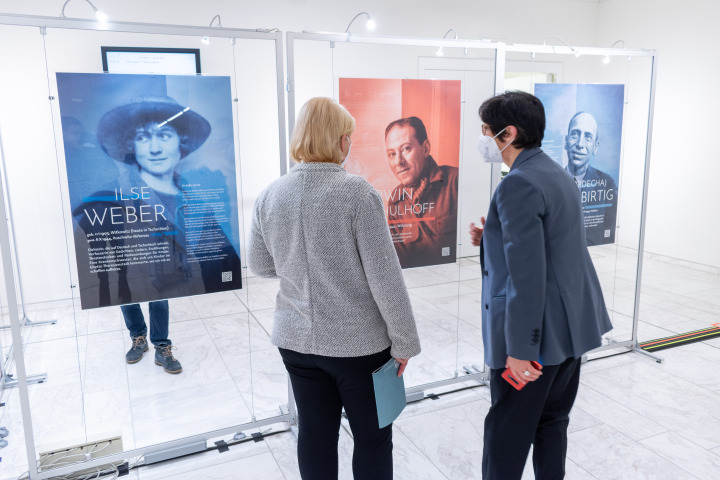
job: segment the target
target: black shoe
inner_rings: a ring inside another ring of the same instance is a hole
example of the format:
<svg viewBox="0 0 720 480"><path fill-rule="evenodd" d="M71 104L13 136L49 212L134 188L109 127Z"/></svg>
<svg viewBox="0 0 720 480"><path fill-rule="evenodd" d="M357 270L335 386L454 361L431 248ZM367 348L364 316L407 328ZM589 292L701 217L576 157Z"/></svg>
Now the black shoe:
<svg viewBox="0 0 720 480"><path fill-rule="evenodd" d="M162 345L158 346L155 346L155 364L163 367L166 373L176 374L180 373L182 369L180 362L173 357L171 350L176 347L170 345Z"/></svg>
<svg viewBox="0 0 720 480"><path fill-rule="evenodd" d="M129 364L133 364L139 361L143 356L144 352L148 351L149 347L148 346L147 339L145 335L141 335L136 337L131 337L132 341L132 346L130 350L126 353L126 362Z"/></svg>

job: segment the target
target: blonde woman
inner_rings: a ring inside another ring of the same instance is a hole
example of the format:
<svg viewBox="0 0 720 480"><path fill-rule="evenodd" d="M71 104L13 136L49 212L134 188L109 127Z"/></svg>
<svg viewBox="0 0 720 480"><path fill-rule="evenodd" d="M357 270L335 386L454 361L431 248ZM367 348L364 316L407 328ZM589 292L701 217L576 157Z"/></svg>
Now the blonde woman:
<svg viewBox="0 0 720 480"><path fill-rule="evenodd" d="M297 163L288 174L275 181L260 194L254 208L248 258L250 268L259 276L280 278L271 342L278 347L291 379L299 415L298 457L301 476L306 480L338 479L337 446L342 408L346 411L354 437L353 471L355 480L383 480L392 478L392 425L379 429L371 373L393 357L401 364L399 374L403 373L409 358L421 352L411 306L387 223L381 197L365 179L345 172L341 165L349 153L355 122L347 110L329 98L311 98L299 112L290 147L292 159Z"/></svg>

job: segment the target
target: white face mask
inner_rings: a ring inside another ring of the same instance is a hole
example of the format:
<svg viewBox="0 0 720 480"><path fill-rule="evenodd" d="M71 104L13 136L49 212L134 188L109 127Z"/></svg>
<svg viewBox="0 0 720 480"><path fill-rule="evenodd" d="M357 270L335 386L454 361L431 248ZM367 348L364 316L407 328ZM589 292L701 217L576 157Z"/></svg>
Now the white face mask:
<svg viewBox="0 0 720 480"><path fill-rule="evenodd" d="M502 158L501 153L512 143L513 139L507 143L507 144L501 151L494 139L504 132L505 128L493 137L485 136L487 135L481 135L477 142L477 149L480 153L485 163L502 163Z"/></svg>

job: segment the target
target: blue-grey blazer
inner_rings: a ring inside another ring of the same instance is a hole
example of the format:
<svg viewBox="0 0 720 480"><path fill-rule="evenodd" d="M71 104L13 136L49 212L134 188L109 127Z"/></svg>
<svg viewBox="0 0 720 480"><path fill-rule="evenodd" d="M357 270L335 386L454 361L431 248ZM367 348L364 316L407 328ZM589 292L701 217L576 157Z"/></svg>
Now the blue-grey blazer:
<svg viewBox="0 0 720 480"><path fill-rule="evenodd" d="M486 363L493 369L504 368L508 355L522 360L538 360L545 365L556 365L571 357L577 358L601 344L601 336L612 328L596 272L587 249L582 210L578 189L570 176L538 147L522 151L494 193L486 219L481 249L483 314L483 337Z"/></svg>

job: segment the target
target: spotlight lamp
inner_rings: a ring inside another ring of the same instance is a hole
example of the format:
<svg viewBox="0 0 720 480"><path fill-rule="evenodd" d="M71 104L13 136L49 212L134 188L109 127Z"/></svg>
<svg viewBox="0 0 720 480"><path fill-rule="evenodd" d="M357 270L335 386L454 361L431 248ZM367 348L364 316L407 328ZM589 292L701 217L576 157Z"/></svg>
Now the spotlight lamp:
<svg viewBox="0 0 720 480"><path fill-rule="evenodd" d="M554 35L552 35L544 38L543 45L546 45L546 41L549 39L556 39L558 40L570 49L573 54L576 58L580 56L581 55L580 51L576 48L573 47L558 36ZM551 45L553 48L553 53L555 53L555 45Z"/></svg>
<svg viewBox="0 0 720 480"><path fill-rule="evenodd" d="M366 29L370 31L374 30L376 26L376 22L373 20L368 12L361 12L356 14L353 18L349 23L344 33L348 33L351 26L355 20L364 15L367 16Z"/></svg>
<svg viewBox="0 0 720 480"><path fill-rule="evenodd" d="M223 27L221 23L221 18L219 14L217 14L212 18L210 23L209 24L209 28L213 28L214 24L217 19L217 28L223 28ZM206 35L200 38L201 43L205 45L209 45L211 43L210 41L210 37Z"/></svg>
<svg viewBox="0 0 720 480"><path fill-rule="evenodd" d="M97 7L89 0L85 0L87 4L91 7L98 21L104 23L108 21L108 16L101 10ZM66 5L72 0L66 0L63 5L60 16L62 18L66 18L65 11Z"/></svg>
<svg viewBox="0 0 720 480"><path fill-rule="evenodd" d="M626 43L622 40L616 40L610 47L610 49L614 48L619 44L623 44L619 47L621 48L626 48ZM611 60L609 55L604 55L606 56L602 60L604 64L609 64ZM628 57L629 61L631 57Z"/></svg>
<svg viewBox="0 0 720 480"><path fill-rule="evenodd" d="M445 39L451 32L454 36L454 39L457 40L458 36L455 30L451 28L443 35L442 39ZM436 52L435 52L437 56L443 56L444 54L443 48L441 45Z"/></svg>

